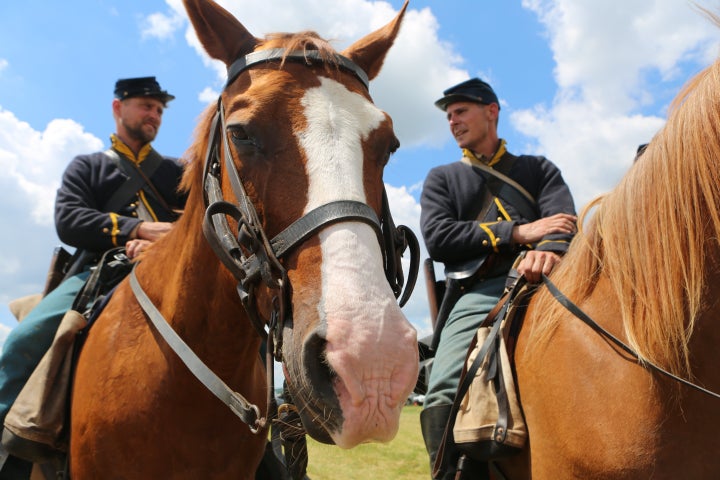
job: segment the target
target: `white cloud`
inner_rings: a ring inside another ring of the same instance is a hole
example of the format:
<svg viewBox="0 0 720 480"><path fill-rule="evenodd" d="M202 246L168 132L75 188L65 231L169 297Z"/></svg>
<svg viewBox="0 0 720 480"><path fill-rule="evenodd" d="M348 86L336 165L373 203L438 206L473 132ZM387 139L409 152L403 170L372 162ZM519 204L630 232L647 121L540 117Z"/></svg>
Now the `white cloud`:
<svg viewBox="0 0 720 480"><path fill-rule="evenodd" d="M11 330L8 326L0 324L0 351L2 350L1 346L5 344L4 343Z"/></svg>
<svg viewBox="0 0 720 480"><path fill-rule="evenodd" d="M6 180L31 207L32 220L39 225L52 225L52 212L55 194L62 173L68 161L77 154L100 149L103 143L91 134L84 132L83 127L71 120L63 119L52 120L43 132L34 131L28 123L18 120L13 113L0 109L0 180Z"/></svg>
<svg viewBox="0 0 720 480"><path fill-rule="evenodd" d="M153 13L142 20L140 28L142 38L154 38L162 40L166 40L172 38L177 30L182 27L184 20L182 16L175 14L168 15L161 13Z"/></svg>
<svg viewBox="0 0 720 480"><path fill-rule="evenodd" d="M689 3L672 0L599 2L592 0L526 0L522 3L536 13L547 30L556 63L555 76L561 92L566 95L568 89L576 92L580 100L589 103L595 102L613 109L628 110L638 107L638 94L647 93L642 74L649 69L657 70L665 80L676 78L681 71L678 67L679 62L692 60L707 64L717 55L717 28L697 12Z"/></svg>
<svg viewBox="0 0 720 480"><path fill-rule="evenodd" d="M9 63L6 59L0 58L0 72L1 72L6 69L9 65Z"/></svg>
<svg viewBox="0 0 720 480"><path fill-rule="evenodd" d="M596 111L579 102L564 102L557 104L551 111L540 108L516 112L511 117L514 127L528 136L537 138L537 151L546 156L559 166L572 191L578 209L594 197L611 189L631 165L638 144L646 142L663 126L664 119L658 117Z"/></svg>
<svg viewBox="0 0 720 480"><path fill-rule="evenodd" d="M220 92L216 90L209 87L206 87L198 96L198 100L202 103L213 103L217 102Z"/></svg>
<svg viewBox="0 0 720 480"><path fill-rule="evenodd" d="M51 121L43 131L34 130L30 125L0 107L0 194L3 200L3 213L0 217L0 229L3 233L0 243L0 304L5 305L14 298L38 292L42 289L53 248L59 244L53 225L53 209L55 193L66 165L75 155L101 149L103 144L99 139L84 131L83 127L72 120L58 119ZM0 313L0 320L7 324L11 314L4 309Z"/></svg>
<svg viewBox="0 0 720 480"><path fill-rule="evenodd" d="M403 308L405 314L418 331L419 338L429 335L432 331L429 314L426 288L424 275L422 269L422 263L429 257L420 234L420 205L404 186L396 187L386 184L388 199L394 222L397 226L404 225L408 227L416 234L420 249L419 259L420 265L417 281L410 300ZM410 266L410 249L404 253L402 261L406 284Z"/></svg>
<svg viewBox="0 0 720 480"><path fill-rule="evenodd" d="M678 83L686 79L679 77L690 62L705 65L714 60L717 53L717 28L687 3L673 0L635 1L553 0L524 0L523 5L537 14L546 29L556 64L554 74L558 87L551 106L542 105L512 114L511 121L515 128L536 142L530 149L547 156L560 166L566 179L571 185L578 206L613 187L631 164L637 146L650 140L664 122L664 118L639 113L648 105L666 105L671 99L666 82Z"/></svg>
<svg viewBox="0 0 720 480"><path fill-rule="evenodd" d="M431 103L439 91L470 76L461 68L462 58L452 44L439 38L439 24L429 8L419 10L408 10L399 35L388 55L380 74L371 86L371 92L377 105L388 112L394 120L397 135L404 147L415 147L425 145L438 146L447 139L447 130L442 117ZM293 0L279 0L273 4L273 15L267 15L265 9L257 7L257 0L222 0L220 4L234 14L253 35L260 37L272 32L314 30L332 42L336 49L342 50L357 40L390 22L397 13L388 2L369 2L364 0L297 2ZM188 25L186 40L198 53L206 64L215 70L218 76L217 86L221 86L226 77L225 66L219 62L210 60L199 43L192 27ZM167 0L168 5L180 16L187 18L183 5L178 0Z"/></svg>

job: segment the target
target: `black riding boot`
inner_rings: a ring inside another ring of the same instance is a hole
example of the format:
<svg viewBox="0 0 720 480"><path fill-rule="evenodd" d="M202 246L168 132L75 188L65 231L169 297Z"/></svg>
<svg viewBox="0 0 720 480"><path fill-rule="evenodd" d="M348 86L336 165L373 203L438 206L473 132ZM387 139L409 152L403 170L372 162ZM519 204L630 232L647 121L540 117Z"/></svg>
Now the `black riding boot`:
<svg viewBox="0 0 720 480"><path fill-rule="evenodd" d="M432 473L438 452L443 441L443 437L452 407L451 405L440 405L427 408L422 411L420 417L421 428L427 451L429 455L430 467ZM443 464L438 476L432 480L456 480L457 469L460 453L455 446L451 430L443 451ZM463 456L461 466L462 474L460 479L485 480L489 479L488 464L484 462L478 462Z"/></svg>
<svg viewBox="0 0 720 480"><path fill-rule="evenodd" d="M26 461L12 455L9 455L5 463L0 470L0 480L27 480L30 478L32 467L32 463Z"/></svg>
<svg viewBox="0 0 720 480"><path fill-rule="evenodd" d="M443 437L452 406L448 404L429 407L424 409L420 415L420 419L422 434L429 457L430 470L432 479L432 472L441 444L442 446ZM443 456L444 464L453 467L456 463L457 458L449 458L457 456L453 448L447 448L449 444L445 449ZM434 480L451 480L454 478L455 468L446 468L447 471L441 473L441 476Z"/></svg>

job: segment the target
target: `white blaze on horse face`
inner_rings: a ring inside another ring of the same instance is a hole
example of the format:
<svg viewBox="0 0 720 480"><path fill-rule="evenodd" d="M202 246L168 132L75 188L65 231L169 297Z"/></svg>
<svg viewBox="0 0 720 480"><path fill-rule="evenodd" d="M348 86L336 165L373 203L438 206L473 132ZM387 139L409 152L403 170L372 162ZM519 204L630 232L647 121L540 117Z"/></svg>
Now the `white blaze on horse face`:
<svg viewBox="0 0 720 480"><path fill-rule="evenodd" d="M414 385L418 366L416 332L402 313L386 280L382 264L382 255L376 234L369 225L359 222L344 222L324 228L319 234L322 257L321 273L322 289L318 312L325 331L327 362L337 375L335 386L345 421L341 432L330 432L337 445L348 448L360 442L371 440L388 441L396 435L400 409ZM307 129L297 135L306 154L309 183L307 212L326 203L338 200L354 200L366 203L363 181L363 154L362 141L386 119L384 113L362 96L352 92L336 81L321 76L321 86L308 90L302 100L307 121Z"/></svg>
<svg viewBox="0 0 720 480"><path fill-rule="evenodd" d="M366 202L363 184L363 159L362 140L378 127L385 118L383 112L361 95L351 92L343 85L331 79L320 77L321 86L307 90L302 100L307 123L307 130L298 134L301 145L307 155L307 171L309 178L308 203L305 209L305 213L324 204L338 200L351 200Z"/></svg>

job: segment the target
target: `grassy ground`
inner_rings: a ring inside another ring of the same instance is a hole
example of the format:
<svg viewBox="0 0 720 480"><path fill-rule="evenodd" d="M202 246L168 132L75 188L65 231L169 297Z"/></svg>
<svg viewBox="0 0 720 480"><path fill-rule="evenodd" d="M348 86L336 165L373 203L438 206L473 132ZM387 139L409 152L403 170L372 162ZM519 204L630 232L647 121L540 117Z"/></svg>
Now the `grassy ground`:
<svg viewBox="0 0 720 480"><path fill-rule="evenodd" d="M311 480L422 480L430 478L428 460L420 429L419 417L422 406L408 406L403 408L398 435L389 444L364 444L349 450L344 450L337 447L318 443L308 437L308 475Z"/></svg>

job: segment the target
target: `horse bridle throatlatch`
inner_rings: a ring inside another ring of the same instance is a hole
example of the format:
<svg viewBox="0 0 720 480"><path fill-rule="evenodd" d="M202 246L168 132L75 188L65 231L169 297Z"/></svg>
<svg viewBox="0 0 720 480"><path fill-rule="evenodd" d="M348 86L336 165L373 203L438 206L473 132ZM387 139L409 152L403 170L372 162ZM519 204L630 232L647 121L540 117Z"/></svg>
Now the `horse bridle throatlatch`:
<svg viewBox="0 0 720 480"><path fill-rule="evenodd" d="M237 290L245 310L258 333L267 342L268 409L274 404L272 360L282 361L282 331L286 321L291 318L290 291L287 272L280 260L290 251L325 227L338 222L357 221L370 225L376 233L381 247L386 278L401 306L407 302L413 290L419 265L419 244L413 232L406 226L395 226L384 189L380 220L372 208L362 202L346 200L331 202L309 212L294 222L272 239L268 238L253 204L246 192L233 160L227 137L224 107L220 96L212 123L203 169L203 186L206 210L203 226L203 232L209 244L222 263L238 281ZM182 340L172 330L142 290L133 271L131 275L131 286L141 305L155 326L196 377L256 432L266 425L267 418L261 418L258 407L249 403L239 394L233 391L202 363ZM259 64L290 61L310 66L329 62L315 50L286 52L282 49L270 49L251 53L242 57L229 66L226 88L246 69ZM270 318L264 321L258 313L255 291L260 282L278 293L272 297ZM366 73L350 59L335 53L331 59L338 67L354 75L368 88L369 82ZM221 147L225 166L237 204L233 204L225 200L221 189ZM409 248L411 254L409 272L406 286L401 263L402 253ZM237 224L237 234L233 233L227 218L232 218ZM168 328L161 327L158 323L164 323Z"/></svg>

